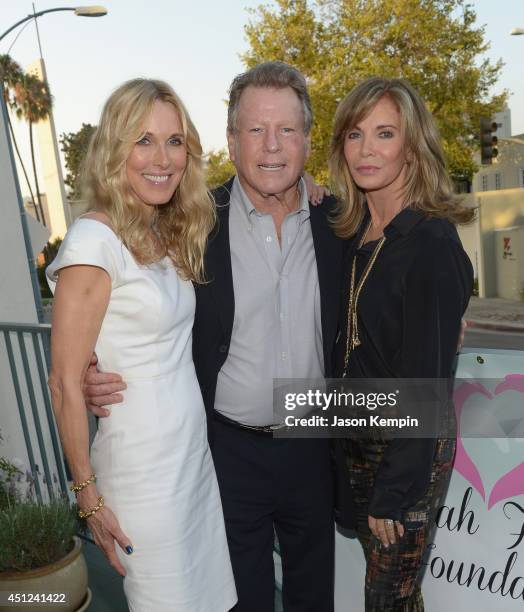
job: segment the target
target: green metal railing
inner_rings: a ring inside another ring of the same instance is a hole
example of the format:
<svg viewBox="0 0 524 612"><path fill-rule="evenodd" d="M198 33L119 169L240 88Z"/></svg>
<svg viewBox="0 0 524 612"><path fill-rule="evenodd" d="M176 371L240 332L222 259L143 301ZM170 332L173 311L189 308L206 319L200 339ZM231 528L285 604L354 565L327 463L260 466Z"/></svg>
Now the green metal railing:
<svg viewBox="0 0 524 612"><path fill-rule="evenodd" d="M50 338L51 326L47 324L28 324L0 322L0 331L3 336L3 348L0 341L0 352L5 351L10 370L11 379L26 447L30 470L34 479L35 495L42 502L42 487L46 486L50 498L56 497L56 483L63 494L68 494L67 478L47 384L50 366ZM37 476L40 472L39 461L42 465L44 478L42 485ZM56 471L51 474L49 457L53 457ZM50 439L51 443L46 445L44 437ZM54 478L57 474L57 484Z"/></svg>

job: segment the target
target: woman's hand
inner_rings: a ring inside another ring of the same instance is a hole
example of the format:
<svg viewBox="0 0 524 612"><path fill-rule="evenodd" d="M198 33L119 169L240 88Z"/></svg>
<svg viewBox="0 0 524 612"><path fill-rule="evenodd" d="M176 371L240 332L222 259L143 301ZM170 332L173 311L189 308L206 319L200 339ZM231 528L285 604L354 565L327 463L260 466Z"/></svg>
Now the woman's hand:
<svg viewBox="0 0 524 612"><path fill-rule="evenodd" d="M132 554L133 548L129 539L122 531L115 515L108 506L104 506L88 519L87 523L97 545L102 551L110 563L120 575L125 576L126 572L119 560L115 548L115 540L126 554ZM84 510L88 510L96 505L96 502L93 503L93 495L85 496L83 500L80 492L77 499L80 509ZM89 502L83 501L89 499Z"/></svg>
<svg viewBox="0 0 524 612"><path fill-rule="evenodd" d="M368 524L372 533L386 548L391 544L395 544L404 534L404 526L398 521L394 521L390 519L378 519L368 515Z"/></svg>
<svg viewBox="0 0 524 612"><path fill-rule="evenodd" d="M321 204L323 198L330 195L330 191L325 187L316 183L312 176L308 173L304 171L303 177L306 187L307 194L309 202L315 206Z"/></svg>

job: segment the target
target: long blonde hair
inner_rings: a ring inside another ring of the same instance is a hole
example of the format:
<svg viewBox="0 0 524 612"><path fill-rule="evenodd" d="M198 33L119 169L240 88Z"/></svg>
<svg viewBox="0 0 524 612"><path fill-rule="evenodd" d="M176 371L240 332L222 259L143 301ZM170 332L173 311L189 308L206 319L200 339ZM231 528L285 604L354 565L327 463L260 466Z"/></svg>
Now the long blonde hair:
<svg viewBox="0 0 524 612"><path fill-rule="evenodd" d="M114 91L104 106L99 124L91 140L83 166L83 195L92 210L102 211L109 217L112 228L140 264L149 264L160 258L151 231L151 220L129 184L126 173L126 162L136 142L144 136L155 101L159 100L173 105L180 119L187 151L187 164L179 185L169 203L155 207L154 228L165 255L169 256L183 278L199 282L204 282L203 260L207 238L215 223L214 203L205 185L202 158L202 149L199 136L181 100L170 86L163 81L138 78L126 82Z"/></svg>
<svg viewBox="0 0 524 612"><path fill-rule="evenodd" d="M404 200L413 208L423 211L429 216L444 218L453 223L469 223L473 218L475 213L473 209L462 206L458 198L453 192L453 184L446 170L444 155L435 121L419 95L406 80L373 77L363 81L350 91L340 103L335 114L329 161L329 168L332 190L341 199L332 225L339 237L348 238L355 234L365 214L365 195L357 186L350 174L344 154L344 143L347 132L352 129L367 116L382 97L387 96L395 103L400 113L406 149L410 154L406 183L404 187Z"/></svg>

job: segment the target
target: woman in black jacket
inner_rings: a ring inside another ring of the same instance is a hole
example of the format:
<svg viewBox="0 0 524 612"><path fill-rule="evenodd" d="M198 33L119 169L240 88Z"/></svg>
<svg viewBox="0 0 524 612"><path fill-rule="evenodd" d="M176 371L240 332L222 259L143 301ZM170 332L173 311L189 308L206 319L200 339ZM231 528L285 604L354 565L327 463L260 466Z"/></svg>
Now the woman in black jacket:
<svg viewBox="0 0 524 612"><path fill-rule="evenodd" d="M335 354L339 377L360 378L442 379L451 378L462 317L472 291L473 277L471 264L461 245L455 225L471 221L474 211L460 205L453 193L435 123L417 92L405 80L372 78L357 85L340 104L336 113L330 160L331 178L341 202L334 225L337 235L350 240L344 281L342 326ZM367 612L424 610L418 578L434 514L450 479L455 446L455 439L354 439L337 440L338 469L342 471L342 481L350 490L356 508L357 531L367 559L365 592Z"/></svg>

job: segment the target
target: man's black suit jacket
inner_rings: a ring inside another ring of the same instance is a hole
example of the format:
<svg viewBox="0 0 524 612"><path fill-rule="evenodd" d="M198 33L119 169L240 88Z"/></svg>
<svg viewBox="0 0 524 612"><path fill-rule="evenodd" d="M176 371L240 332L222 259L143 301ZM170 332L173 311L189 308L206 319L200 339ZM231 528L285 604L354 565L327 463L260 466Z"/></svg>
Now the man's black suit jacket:
<svg viewBox="0 0 524 612"><path fill-rule="evenodd" d="M196 286L196 307L193 334L193 358L208 417L213 409L218 374L227 357L232 333L235 306L229 236L229 204L233 178L213 192L216 204L217 224L209 239L205 256L205 268L207 283ZM318 273L321 301L321 317L325 371L326 376L331 376L334 343L338 327L342 266L342 240L336 238L329 224L329 216L335 204L335 198L326 197L320 206L310 206L310 219Z"/></svg>

